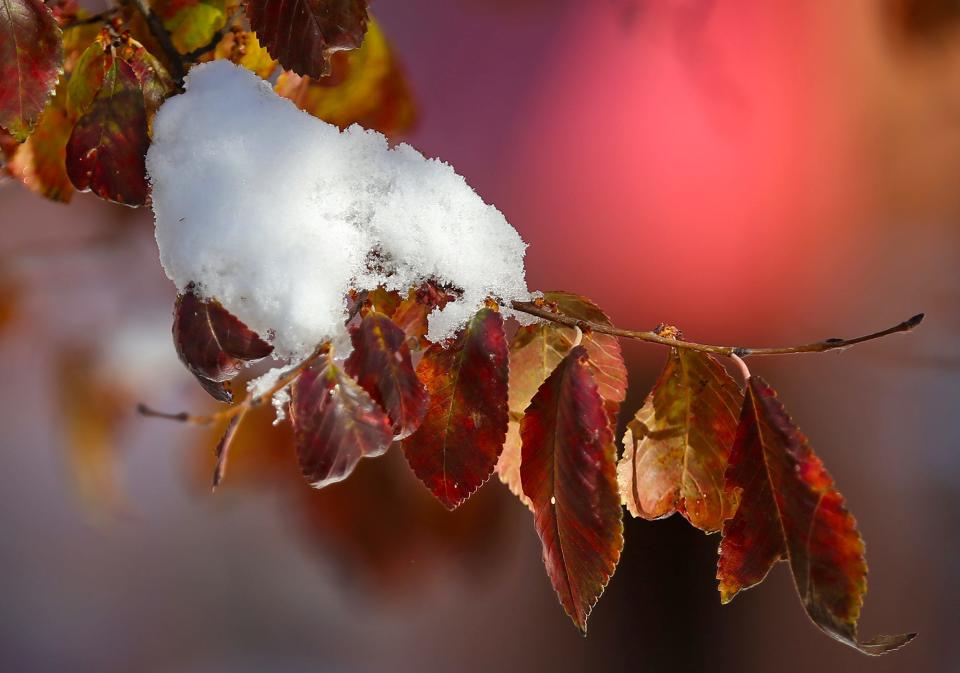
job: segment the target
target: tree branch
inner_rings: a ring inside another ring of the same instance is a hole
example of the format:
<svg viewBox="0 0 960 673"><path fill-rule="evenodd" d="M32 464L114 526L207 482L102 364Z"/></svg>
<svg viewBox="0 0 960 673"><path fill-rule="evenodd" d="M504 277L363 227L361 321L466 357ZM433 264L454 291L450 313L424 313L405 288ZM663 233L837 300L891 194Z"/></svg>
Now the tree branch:
<svg viewBox="0 0 960 673"><path fill-rule="evenodd" d="M514 310L570 327L577 327L615 336L649 342L672 347L690 349L728 357L735 355L741 358L752 356L790 354L820 352L845 349L856 344L880 338L892 334L911 331L923 321L924 314L918 314L905 321L881 331L849 339L832 338L807 344L783 347L750 347L726 346L702 344L663 336L654 331L634 331L576 319L553 312L547 307L531 302L519 302L513 301L510 305Z"/></svg>

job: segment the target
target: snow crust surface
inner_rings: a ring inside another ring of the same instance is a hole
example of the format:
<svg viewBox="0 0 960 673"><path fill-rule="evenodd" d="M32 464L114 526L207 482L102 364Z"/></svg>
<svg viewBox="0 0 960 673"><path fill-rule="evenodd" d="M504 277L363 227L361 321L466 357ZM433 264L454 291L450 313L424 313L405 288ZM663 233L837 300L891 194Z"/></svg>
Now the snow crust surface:
<svg viewBox="0 0 960 673"><path fill-rule="evenodd" d="M347 290L373 289L381 284L401 292L428 279L462 289L462 296L431 316L429 338L435 342L450 336L491 296L505 301L529 298L522 261L526 245L497 208L485 203L450 166L403 144L390 148L384 135L355 126L343 131L304 113L251 72L222 60L194 67L186 78L186 92L164 102L154 120L154 136L147 157L161 264L180 291L193 281L203 296L216 299L251 328L274 343L277 358L302 359L325 339L343 340Z"/></svg>

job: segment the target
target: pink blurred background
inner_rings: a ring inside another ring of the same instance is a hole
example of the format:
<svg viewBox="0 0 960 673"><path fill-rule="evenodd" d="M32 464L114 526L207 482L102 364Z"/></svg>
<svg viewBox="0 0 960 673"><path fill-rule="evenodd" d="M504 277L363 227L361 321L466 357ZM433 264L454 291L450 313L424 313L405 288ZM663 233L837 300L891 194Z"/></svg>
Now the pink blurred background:
<svg viewBox="0 0 960 673"><path fill-rule="evenodd" d="M211 449L209 433L133 416L132 403L142 399L174 409L206 405L175 356L168 333L174 291L157 263L149 213L105 205L84 194L68 207L51 204L8 182L0 191L0 280L21 287L13 321L0 334L0 597L0 672L477 671L951 671L960 595L958 454L960 378L960 13L948 2L913 0L710 1L706 0L375 0L373 9L405 64L422 116L410 143L449 162L511 221L528 243L529 286L590 295L625 328L675 322L694 340L753 345L782 344L870 332L926 310L921 330L837 354L757 359L750 366L772 381L834 476L867 541L871 588L860 625L864 636L917 629L919 638L903 651L872 660L830 640L808 623L785 568L722 608L713 579L717 537L705 537L676 518L654 523L628 520L626 552L582 639L560 609L542 567L538 541L526 510L495 481L453 515L431 501L394 451L380 466L366 460L351 481L319 492L248 469L210 497L199 454ZM638 408L664 357L656 346L626 344L632 387L625 413ZM90 414L122 420L113 442L94 437L82 457L69 449Z"/></svg>

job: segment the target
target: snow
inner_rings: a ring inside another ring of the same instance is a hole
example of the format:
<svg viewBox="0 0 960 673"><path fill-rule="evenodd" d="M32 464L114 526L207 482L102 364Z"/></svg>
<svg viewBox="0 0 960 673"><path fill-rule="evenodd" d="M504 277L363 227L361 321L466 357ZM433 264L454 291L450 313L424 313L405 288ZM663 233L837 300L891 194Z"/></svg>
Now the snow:
<svg viewBox="0 0 960 673"><path fill-rule="evenodd" d="M404 144L391 148L383 135L357 126L342 131L303 112L251 72L222 60L194 67L186 78L186 92L163 103L154 121L154 138L147 156L161 263L180 291L193 281L202 295L215 298L251 328L274 343L276 357L298 361L327 339L344 342L345 297L349 289L372 289L380 285L403 291L428 279L462 289L462 296L431 316L429 338L436 341L449 337L490 297L503 301L528 299L523 263L526 244L496 208L485 203L451 167Z"/></svg>

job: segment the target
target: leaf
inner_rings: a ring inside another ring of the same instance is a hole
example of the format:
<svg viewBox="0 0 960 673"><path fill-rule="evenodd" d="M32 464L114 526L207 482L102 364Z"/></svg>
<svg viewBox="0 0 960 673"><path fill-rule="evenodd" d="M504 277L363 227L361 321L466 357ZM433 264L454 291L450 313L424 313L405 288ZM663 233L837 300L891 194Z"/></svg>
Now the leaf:
<svg viewBox="0 0 960 673"><path fill-rule="evenodd" d="M303 475L316 489L345 479L354 469L361 458L382 455L392 442L393 434L388 417L377 404L357 382L334 363L328 355L325 360L310 366L301 374L292 387L291 413L299 461Z"/></svg>
<svg viewBox="0 0 960 673"><path fill-rule="evenodd" d="M102 29L94 39L80 54L67 85L67 109L72 119L77 119L83 115L89 110L102 86L107 68L107 51L113 41L107 29Z"/></svg>
<svg viewBox="0 0 960 673"><path fill-rule="evenodd" d="M174 90L174 82L164 66L141 44L127 35L123 35L117 50L117 56L129 64L136 75L142 92L148 125L152 125L152 119L168 94Z"/></svg>
<svg viewBox="0 0 960 673"><path fill-rule="evenodd" d="M20 141L25 140L32 131L54 90L63 67L62 33L50 9L40 0L0 0L0 125Z"/></svg>
<svg viewBox="0 0 960 673"><path fill-rule="evenodd" d="M318 78L329 73L331 54L337 51L358 48L361 44L367 28L367 0L303 0L299 2L289 3L284 0L246 0L246 11L251 27L272 56L279 61L284 69L292 70L298 74Z"/></svg>
<svg viewBox="0 0 960 673"><path fill-rule="evenodd" d="M616 423L616 419L620 403L626 398L627 380L627 373L617 337L597 332L590 332L583 335L582 344L588 352L590 365L594 373L599 392L604 401L612 423ZM598 306L585 297L565 292L545 292L543 298L549 304L553 305L560 314L573 318L607 326L612 326L610 319Z"/></svg>
<svg viewBox="0 0 960 673"><path fill-rule="evenodd" d="M431 343L425 338L428 331L428 316L436 308L442 309L453 297L434 283L426 282L418 288L410 289L406 298L397 307L391 315L392 320L402 329L412 344L411 348L427 348Z"/></svg>
<svg viewBox="0 0 960 673"><path fill-rule="evenodd" d="M404 332L382 313L369 312L351 336L354 349L344 364L345 371L363 387L388 415L396 439L402 439L413 433L422 421L427 408L427 394L412 365L410 350Z"/></svg>
<svg viewBox="0 0 960 673"><path fill-rule="evenodd" d="M505 444L496 468L499 477L521 501L533 512L533 504L523 491L520 472L521 454L520 422L527 407L542 384L573 347L577 330L546 322L540 322L532 325L520 326L510 344L509 355L510 364L509 397L510 420Z"/></svg>
<svg viewBox="0 0 960 673"><path fill-rule="evenodd" d="M57 416L66 455L69 476L80 500L92 518L119 514L126 509L128 499L119 476L120 457L123 446L119 439L124 414L133 403L128 392L115 376L105 376L98 361L96 349L88 345L72 344L57 355L55 362Z"/></svg>
<svg viewBox="0 0 960 673"><path fill-rule="evenodd" d="M402 135L412 127L416 115L412 98L406 79L378 23L370 18L367 35L359 49L332 54L330 76L316 79L291 72L283 72L278 79L275 88L279 94L290 99L301 109L342 129L356 123L395 138Z"/></svg>
<svg viewBox="0 0 960 673"><path fill-rule="evenodd" d="M430 396L427 414L418 430L402 443L408 461L417 476L448 509L456 508L487 480L493 470L503 444L508 419L507 400L508 356L502 316L488 307L479 311L448 347L437 343L429 347L416 369Z"/></svg>
<svg viewBox="0 0 960 673"><path fill-rule="evenodd" d="M192 287L188 287L177 299L174 311L173 336L176 349L180 360L214 398L224 402L232 402L232 395L224 383L237 375L245 362L261 359L269 355L274 349L215 300L203 300L195 292Z"/></svg>
<svg viewBox="0 0 960 673"><path fill-rule="evenodd" d="M206 46L214 40L218 31L226 25L227 15L227 0L155 0L151 4L157 15L162 19L164 27L169 31L171 40L175 48L182 54L187 54Z"/></svg>
<svg viewBox="0 0 960 673"><path fill-rule="evenodd" d="M72 122L66 108L66 84L61 81L54 96L48 103L33 133L16 151L9 163L7 169L10 174L38 194L54 201L69 202L74 190L66 171L65 161L66 153L66 145L73 127Z"/></svg>
<svg viewBox="0 0 960 673"><path fill-rule="evenodd" d="M268 79L277 67L277 63L259 42L255 33L243 30L235 25L232 30L226 33L214 51L214 58L229 60L252 71L264 79Z"/></svg>
<svg viewBox="0 0 960 673"><path fill-rule="evenodd" d="M535 525L543 545L543 559L550 579L564 609L579 629L585 633L588 616L615 570L623 545L622 511L616 484L616 451L608 417L584 346L576 346L555 368L531 401L521 424L522 448L521 474L523 489L532 502L535 515Z"/></svg>
<svg viewBox="0 0 960 673"><path fill-rule="evenodd" d="M878 655L905 645L915 634L880 636L869 641L859 640L857 624L866 588L866 567L863 542L832 479L778 399L775 391L756 375L749 379L737 433L726 474L727 488L739 494L739 506L734 517L724 523L717 571L722 602L728 603L738 592L761 582L777 560L788 560L799 595L811 620L828 635L867 654Z"/></svg>
<svg viewBox="0 0 960 673"><path fill-rule="evenodd" d="M81 191L91 190L102 198L126 205L136 206L145 204L148 189L145 173L145 155L149 144L145 105L139 82L131 66L120 59L107 57L108 68L101 87L89 109L78 121L67 143L66 156L67 173L75 187Z"/></svg>
<svg viewBox="0 0 960 673"><path fill-rule="evenodd" d="M633 516L652 520L668 516L678 510L695 526L708 533L720 530L724 519L732 515L735 505L724 490L724 474L730 449L735 436L743 394L737 384L712 355L687 349L671 349L666 366L643 405L629 424L623 440L624 452L618 467L618 478L622 500Z"/></svg>
<svg viewBox="0 0 960 673"><path fill-rule="evenodd" d="M521 454L520 419L534 395L556 366L573 347L577 336L577 329L543 321L532 325L519 327L510 345L510 421L506 440L497 467L498 476L527 507L532 509L529 499L522 491L520 475ZM596 379L605 383L599 389L611 420L611 426L615 422L620 403L625 399L627 375L617 338L604 334L591 333L582 335L582 343L587 350ZM602 310L586 298L563 292L546 292L543 300L568 316L603 324L611 324Z"/></svg>

